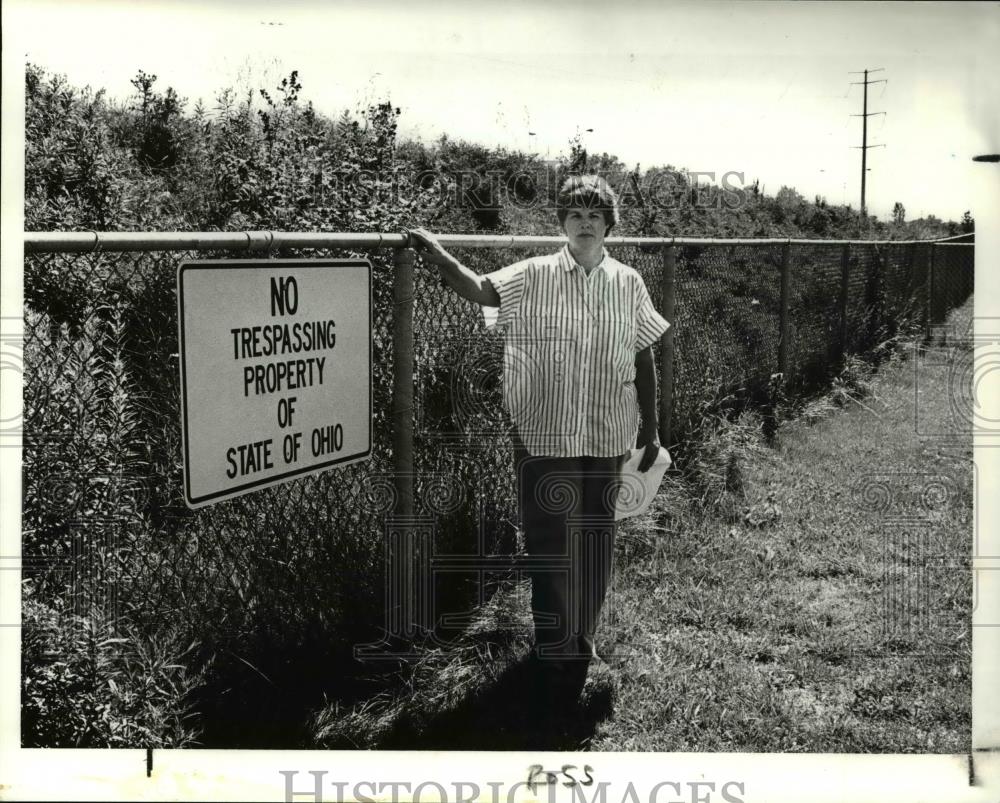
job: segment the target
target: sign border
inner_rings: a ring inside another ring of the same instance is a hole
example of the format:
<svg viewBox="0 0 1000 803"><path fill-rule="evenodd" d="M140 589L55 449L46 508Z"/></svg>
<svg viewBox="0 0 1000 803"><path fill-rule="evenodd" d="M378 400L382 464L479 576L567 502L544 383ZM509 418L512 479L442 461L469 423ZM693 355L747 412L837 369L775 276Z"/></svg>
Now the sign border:
<svg viewBox="0 0 1000 803"><path fill-rule="evenodd" d="M327 470L333 466L370 459L372 451L373 431L373 366L374 344L372 264L369 258L318 258L248 259L231 258L227 259L182 260L177 267L177 304L178 358L181 387L181 401L180 410L185 504L192 510L242 496L257 490L285 483L312 474ZM190 473L186 355L184 336L184 273L200 269L244 269L248 267L342 268L347 267L366 267L368 295L369 346L368 373L369 429L368 448L363 451L247 483L224 490L196 497L191 494Z"/></svg>

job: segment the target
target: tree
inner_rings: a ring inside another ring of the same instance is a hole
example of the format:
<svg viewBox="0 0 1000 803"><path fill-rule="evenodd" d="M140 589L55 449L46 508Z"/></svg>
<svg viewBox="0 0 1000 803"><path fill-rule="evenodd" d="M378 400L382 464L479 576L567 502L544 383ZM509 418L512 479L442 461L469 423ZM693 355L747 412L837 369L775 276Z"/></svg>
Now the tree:
<svg viewBox="0 0 1000 803"><path fill-rule="evenodd" d="M961 231L964 233L969 233L974 232L974 228L975 222L969 210L964 212L961 221Z"/></svg>
<svg viewBox="0 0 1000 803"><path fill-rule="evenodd" d="M581 136L578 132L569 142L570 148L570 152L567 164L566 169L569 174L580 174L588 172L588 166L589 162L587 150L583 145Z"/></svg>
<svg viewBox="0 0 1000 803"><path fill-rule="evenodd" d="M129 109L136 115L131 119L122 119L119 126L119 136L122 143L134 150L136 160L147 169L160 170L174 166L181 156L184 123L183 116L184 100L178 97L175 91L169 86L161 96L153 88L158 76L140 70L130 82L136 91L133 104Z"/></svg>
<svg viewBox="0 0 1000 803"><path fill-rule="evenodd" d="M905 223L905 208L903 204L897 201L894 205L892 211L892 220L894 225L901 226Z"/></svg>

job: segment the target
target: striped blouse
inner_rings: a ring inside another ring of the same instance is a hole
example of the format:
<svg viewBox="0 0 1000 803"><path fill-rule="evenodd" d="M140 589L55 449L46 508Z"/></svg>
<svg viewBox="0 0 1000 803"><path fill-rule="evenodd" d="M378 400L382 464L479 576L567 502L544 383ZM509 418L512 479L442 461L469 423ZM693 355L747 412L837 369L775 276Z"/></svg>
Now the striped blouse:
<svg viewBox="0 0 1000 803"><path fill-rule="evenodd" d="M496 322L506 328L503 389L506 406L529 454L553 456L620 456L635 445L639 412L635 382L635 354L653 343L671 326L655 309L640 274L613 258L605 251L601 263L588 274L571 256L568 245L555 254L524 260L486 275L502 300Z"/></svg>

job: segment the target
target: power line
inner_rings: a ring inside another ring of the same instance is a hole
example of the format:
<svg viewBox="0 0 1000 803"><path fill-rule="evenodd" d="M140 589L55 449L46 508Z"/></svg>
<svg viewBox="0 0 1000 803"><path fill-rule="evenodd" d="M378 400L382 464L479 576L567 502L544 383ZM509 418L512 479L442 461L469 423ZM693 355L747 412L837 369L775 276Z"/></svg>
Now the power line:
<svg viewBox="0 0 1000 803"><path fill-rule="evenodd" d="M862 145L853 147L862 149L861 176L861 189L860 208L863 220L866 215L866 184L867 162L867 149L877 147L884 147L884 144L868 145L867 140L867 117L887 113L883 111L869 113L867 109L867 92L869 84L880 83L887 83L887 79L880 79L869 81L869 73L883 71L884 68L875 68L862 71L853 71L849 74L863 74L865 79L861 82L852 82L852 85L860 84L864 86L863 103L863 111L861 115L850 115L854 116L861 116L863 120Z"/></svg>

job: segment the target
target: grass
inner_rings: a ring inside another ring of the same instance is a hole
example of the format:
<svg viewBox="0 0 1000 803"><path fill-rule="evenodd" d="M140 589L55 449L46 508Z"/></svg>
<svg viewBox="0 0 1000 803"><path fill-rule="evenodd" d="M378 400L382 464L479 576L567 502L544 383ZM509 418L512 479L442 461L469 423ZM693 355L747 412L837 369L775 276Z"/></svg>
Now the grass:
<svg viewBox="0 0 1000 803"><path fill-rule="evenodd" d="M964 752L970 748L971 578L967 568L972 536L972 439L959 431L945 441L922 439L915 430L917 400L921 421L950 422L952 392L940 358L951 344L939 342L922 355L905 345L876 371L852 361L829 393L800 407L793 419L782 421L772 446L765 446L758 417L747 412L734 422L717 422L685 468L686 478L670 477L646 515L620 528L615 581L598 647L608 657L620 692L614 709L586 710L551 744L540 742L537 702L530 697L525 659L531 632L526 583L496 595L456 646L427 648L395 685L346 711L332 704L318 710L311 725L315 746L428 749L585 749L605 751ZM972 309L972 299L952 316L961 332Z"/></svg>
<svg viewBox="0 0 1000 803"><path fill-rule="evenodd" d="M774 450L755 449L741 465L740 487L700 511L687 505L665 538L653 536L647 560L623 561L618 583L619 619L632 627L614 632L617 649L628 654L619 668L623 694L614 718L603 722L589 742L593 750L652 750L958 752L969 749L971 582L960 570L904 574L906 555L894 553L906 528L890 520L915 513L913 485L927 482L924 471L947 477L956 494L921 516L930 523L925 554L960 559L971 552L971 437L956 440L956 448L936 457L914 432L914 397L930 421L948 419L949 389L940 373L915 372L912 360L895 359L874 376L859 376L856 364L828 396L807 406L808 414L781 425ZM916 604L886 611L887 591L912 592L920 579L938 617L932 624L915 621L922 612ZM656 504L667 521L674 501L663 495ZM882 476L888 477L888 502L877 493ZM638 541L651 524L637 521L634 536Z"/></svg>

